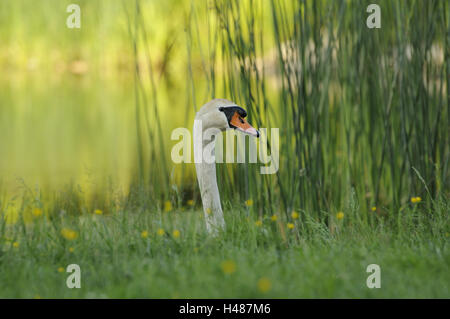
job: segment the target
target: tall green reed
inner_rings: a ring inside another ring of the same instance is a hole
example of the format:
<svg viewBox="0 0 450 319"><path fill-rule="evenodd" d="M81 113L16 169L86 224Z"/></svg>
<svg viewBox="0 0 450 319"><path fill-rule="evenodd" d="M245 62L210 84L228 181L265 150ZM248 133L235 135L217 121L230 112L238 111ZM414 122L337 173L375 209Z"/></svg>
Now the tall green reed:
<svg viewBox="0 0 450 319"><path fill-rule="evenodd" d="M191 128L194 114L202 104L213 98L223 97L233 100L248 110L250 122L258 127L280 128L280 169L275 175L259 175L259 164L218 164L218 176L222 199L226 208L253 198L255 205L251 209L261 216L282 213L289 219L292 210L301 211L304 219L331 223L337 211L344 211L360 222L374 222L377 216L396 221L412 196L422 196L429 212L435 200L447 200L449 193L449 70L449 5L444 1L380 1L382 29L369 29L366 25L368 1L282 1L264 0L232 1L212 0L207 2L192 2L185 9L184 42L175 49L186 51L185 95L176 102L184 105L184 126ZM141 1L137 0L132 4L123 1L134 58L137 152L136 179L131 188L129 202L144 201L146 206L159 205L162 201L170 200L174 203L199 197L193 166L184 166L178 183L172 180L173 167L169 155L170 144L158 111L160 91L152 61L152 51L141 9ZM138 63L140 55L144 57L145 67ZM170 55L167 51L166 62L170 63Z"/></svg>
<svg viewBox="0 0 450 319"><path fill-rule="evenodd" d="M223 197L227 200L254 198L259 215L283 211L289 216L291 209L305 211L319 220L328 221L330 214L339 210L349 210L349 202L354 192L358 206L357 217L367 221L374 205L380 215L396 216L413 196L423 196L429 203L441 196L448 197L449 121L448 63L449 7L446 2L438 1L395 2L381 1L382 29L370 29L366 27L368 1L225 1L215 0L205 5L191 6L189 37L198 31L198 15L203 14L209 18L206 23L208 41L198 42L208 54L202 54L203 76L209 83L207 90L208 98L227 97L247 108L251 122L260 127L279 127L281 139L279 172L273 176L259 175L257 168L250 164L220 165L218 173ZM199 79L191 74L191 82Z"/></svg>

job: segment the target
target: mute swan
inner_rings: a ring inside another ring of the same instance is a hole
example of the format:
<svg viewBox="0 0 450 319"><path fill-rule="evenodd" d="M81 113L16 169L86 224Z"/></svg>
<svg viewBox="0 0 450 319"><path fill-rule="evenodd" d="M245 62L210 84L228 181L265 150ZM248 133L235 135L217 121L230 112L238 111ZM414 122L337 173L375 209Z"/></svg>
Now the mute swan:
<svg viewBox="0 0 450 319"><path fill-rule="evenodd" d="M224 131L228 129L235 129L252 136L259 137L259 132L248 123L245 119L247 112L235 103L225 99L214 99L203 105L196 115L194 123L194 154L196 166L196 170L202 201L207 231L210 233L216 234L218 230L223 229L225 225L216 178L216 171L215 162L207 162L203 157L203 153L205 149L214 154L215 148L215 138L203 133L209 129L215 129L219 131Z"/></svg>

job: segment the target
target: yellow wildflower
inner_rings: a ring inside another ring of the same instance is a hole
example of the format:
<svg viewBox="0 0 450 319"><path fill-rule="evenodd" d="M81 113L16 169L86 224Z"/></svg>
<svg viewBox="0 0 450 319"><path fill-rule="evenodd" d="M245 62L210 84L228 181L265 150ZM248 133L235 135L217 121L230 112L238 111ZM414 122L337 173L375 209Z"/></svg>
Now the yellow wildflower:
<svg viewBox="0 0 450 319"><path fill-rule="evenodd" d="M370 209L374 212L375 212L377 208L375 207L377 206L374 206Z"/></svg>
<svg viewBox="0 0 450 319"><path fill-rule="evenodd" d="M15 248L18 248L20 246L19 242L15 242L11 245Z"/></svg>
<svg viewBox="0 0 450 319"><path fill-rule="evenodd" d="M70 247L69 250L70 253L73 253L74 252L74 248L72 247Z"/></svg>
<svg viewBox="0 0 450 319"><path fill-rule="evenodd" d="M294 224L292 223L287 223L287 226L289 229L293 229L294 228Z"/></svg>
<svg viewBox="0 0 450 319"><path fill-rule="evenodd" d="M294 219L298 219L299 218L299 214L295 211L294 210L291 214L291 217Z"/></svg>
<svg viewBox="0 0 450 319"><path fill-rule="evenodd" d="M194 200L191 199L187 201L187 205L189 206L193 206L194 204Z"/></svg>
<svg viewBox="0 0 450 319"><path fill-rule="evenodd" d="M222 262L221 267L224 274L231 274L235 272L236 270L236 265L234 261L230 260L227 260Z"/></svg>
<svg viewBox="0 0 450 319"><path fill-rule="evenodd" d="M33 216L38 217L40 217L41 216L43 212L42 213L42 209L38 208L34 208L32 212Z"/></svg>
<svg viewBox="0 0 450 319"><path fill-rule="evenodd" d="M342 220L344 217L344 213L342 212L338 212L336 215L336 217L338 220Z"/></svg>
<svg viewBox="0 0 450 319"><path fill-rule="evenodd" d="M61 273L64 272L64 268L62 267L60 267L56 270Z"/></svg>
<svg viewBox="0 0 450 319"><path fill-rule="evenodd" d="M174 230L172 234L174 238L176 238L180 237L180 231L178 230Z"/></svg>
<svg viewBox="0 0 450 319"><path fill-rule="evenodd" d="M141 237L143 238L147 238L148 236L148 231L145 230L141 232Z"/></svg>
<svg viewBox="0 0 450 319"><path fill-rule="evenodd" d="M69 240L73 240L77 238L78 237L78 233L75 231L67 228L63 228L61 231L61 235L66 239Z"/></svg>
<svg viewBox="0 0 450 319"><path fill-rule="evenodd" d="M258 227L262 226L262 221L261 220L257 220L255 223L256 226Z"/></svg>
<svg viewBox="0 0 450 319"><path fill-rule="evenodd" d="M103 211L99 209L95 209L94 212L94 214L98 215L102 215L103 213Z"/></svg>
<svg viewBox="0 0 450 319"><path fill-rule="evenodd" d="M412 197L411 200L412 203L418 203L422 200L421 197Z"/></svg>
<svg viewBox="0 0 450 319"><path fill-rule="evenodd" d="M245 201L245 205L248 207L252 206L253 204L253 200L251 199L249 199Z"/></svg>
<svg viewBox="0 0 450 319"><path fill-rule="evenodd" d="M277 222L277 215L272 215L271 218L271 220L275 222L276 220Z"/></svg>
<svg viewBox="0 0 450 319"><path fill-rule="evenodd" d="M165 233L165 231L161 228L160 227L157 231L157 233L159 236L163 236Z"/></svg>
<svg viewBox="0 0 450 319"><path fill-rule="evenodd" d="M171 201L167 200L166 202L165 200L164 207L164 211L167 212L171 211L172 209L172 205Z"/></svg>
<svg viewBox="0 0 450 319"><path fill-rule="evenodd" d="M264 277L259 279L257 284L258 286L259 291L264 293L268 292L271 288L271 282L268 278Z"/></svg>

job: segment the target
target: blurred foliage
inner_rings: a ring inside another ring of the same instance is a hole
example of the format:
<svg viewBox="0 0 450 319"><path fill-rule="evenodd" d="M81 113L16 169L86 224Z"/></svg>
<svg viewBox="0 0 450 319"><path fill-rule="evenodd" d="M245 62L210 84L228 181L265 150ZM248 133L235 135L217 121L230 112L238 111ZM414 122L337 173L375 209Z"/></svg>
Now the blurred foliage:
<svg viewBox="0 0 450 319"><path fill-rule="evenodd" d="M24 184L51 192L73 183L96 200L107 197L105 190L116 189L123 193L127 204L137 208L160 207L168 199L176 206L192 199L199 200L193 164L176 165L170 161L170 131L178 126L191 127L195 111L211 98L226 97L248 109L250 122L258 127L281 128L280 171L275 175L259 175L259 164L219 164L218 178L224 204L253 199L257 215L271 215L275 212L307 211L316 218L326 221L327 213L347 208L367 219L358 209L378 206L382 215L395 214L414 196L435 199L449 193L449 35L449 6L447 1L378 1L382 10L382 29L368 29L365 24L369 1L276 1L266 0L226 1L81 1L82 29L69 29L65 26L67 1L45 1L7 0L0 3L0 143L1 147L0 172L5 203L22 188L14 179L23 178Z"/></svg>

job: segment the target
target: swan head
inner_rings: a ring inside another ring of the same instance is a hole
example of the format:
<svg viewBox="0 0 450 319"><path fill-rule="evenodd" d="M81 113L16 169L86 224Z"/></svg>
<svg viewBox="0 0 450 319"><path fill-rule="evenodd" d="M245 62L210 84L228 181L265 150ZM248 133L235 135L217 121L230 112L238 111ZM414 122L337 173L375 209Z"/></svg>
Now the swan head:
<svg viewBox="0 0 450 319"><path fill-rule="evenodd" d="M259 132L246 121L247 111L233 102L225 99L215 99L205 104L197 113L196 119L202 120L203 128L216 128L223 131L229 129L234 129L255 137L259 137Z"/></svg>

